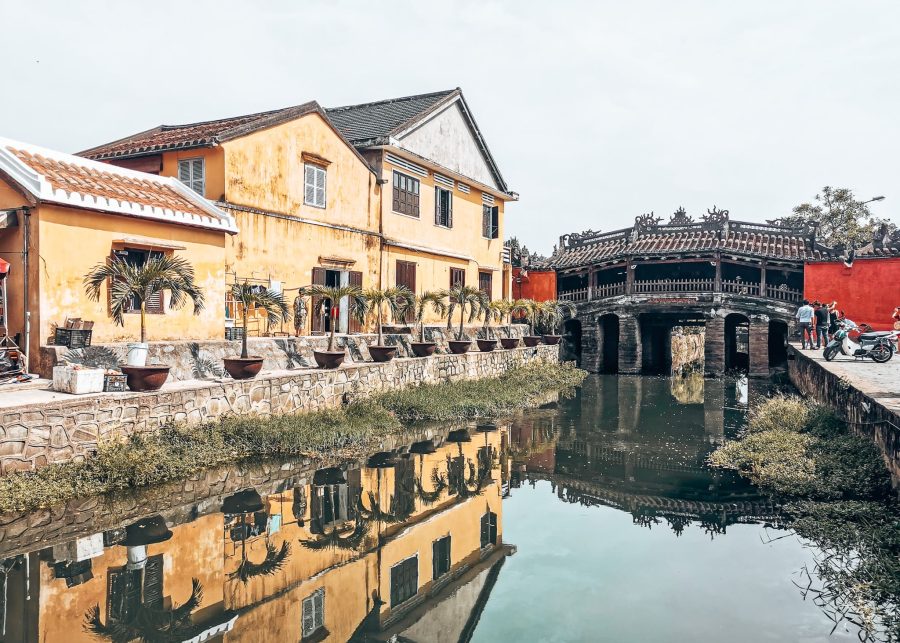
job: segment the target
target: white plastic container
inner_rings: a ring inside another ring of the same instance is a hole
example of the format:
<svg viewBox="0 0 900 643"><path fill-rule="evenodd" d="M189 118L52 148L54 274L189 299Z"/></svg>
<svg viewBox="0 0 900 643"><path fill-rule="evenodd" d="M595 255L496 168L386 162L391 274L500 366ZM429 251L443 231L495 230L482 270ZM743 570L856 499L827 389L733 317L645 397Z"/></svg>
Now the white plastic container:
<svg viewBox="0 0 900 643"><path fill-rule="evenodd" d="M146 343L127 343L126 346L127 351L126 358L126 364L129 366L139 366L141 367L146 365L149 349L149 345Z"/></svg>
<svg viewBox="0 0 900 643"><path fill-rule="evenodd" d="M102 392L104 385L104 369L94 368L76 368L70 365L56 365L53 370L53 390L77 395L91 393Z"/></svg>

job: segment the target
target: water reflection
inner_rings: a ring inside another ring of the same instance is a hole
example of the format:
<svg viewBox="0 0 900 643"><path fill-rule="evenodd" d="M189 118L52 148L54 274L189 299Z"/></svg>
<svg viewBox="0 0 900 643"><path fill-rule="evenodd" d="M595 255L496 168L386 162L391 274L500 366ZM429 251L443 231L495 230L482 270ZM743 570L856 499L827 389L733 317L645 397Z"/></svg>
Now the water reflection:
<svg viewBox="0 0 900 643"><path fill-rule="evenodd" d="M6 518L1 528L3 641L154 640L177 641L280 641L347 640L371 635L382 641L397 634L415 640L459 640L477 620L477 612L510 549L502 544L502 524L500 448L505 434L496 424L484 424L397 446L354 464L317 468L299 463L199 474L196 480L168 486L177 499L159 503L158 491L112 502ZM94 532L125 505L148 506L160 505L160 513ZM177 495L195 493L195 486L207 490L179 505ZM252 482L244 488L233 490L233 478ZM37 537L41 542L39 550L27 547Z"/></svg>

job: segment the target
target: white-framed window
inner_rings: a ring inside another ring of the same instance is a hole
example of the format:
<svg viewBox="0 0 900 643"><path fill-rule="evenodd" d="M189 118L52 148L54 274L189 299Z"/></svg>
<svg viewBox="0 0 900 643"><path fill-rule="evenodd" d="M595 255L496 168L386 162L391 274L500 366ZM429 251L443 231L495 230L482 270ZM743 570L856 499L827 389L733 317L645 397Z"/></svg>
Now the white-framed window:
<svg viewBox="0 0 900 643"><path fill-rule="evenodd" d="M302 600L302 638L309 638L324 626L324 602L325 592L324 588L320 588Z"/></svg>
<svg viewBox="0 0 900 643"><path fill-rule="evenodd" d="M187 159L178 161L178 177L179 181L202 196L205 194L205 160L201 158Z"/></svg>
<svg viewBox="0 0 900 643"><path fill-rule="evenodd" d="M435 186L435 225L449 228L452 227L452 190Z"/></svg>
<svg viewBox="0 0 900 643"><path fill-rule="evenodd" d="M326 169L321 166L306 162L304 174L304 203L315 207L326 208Z"/></svg>

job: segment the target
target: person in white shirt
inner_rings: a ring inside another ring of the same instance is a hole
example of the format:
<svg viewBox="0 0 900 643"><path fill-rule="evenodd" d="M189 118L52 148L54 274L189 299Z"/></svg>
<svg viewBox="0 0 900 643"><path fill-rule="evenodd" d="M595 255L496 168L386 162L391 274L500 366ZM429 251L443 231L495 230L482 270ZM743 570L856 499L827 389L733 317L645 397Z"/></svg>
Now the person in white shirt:
<svg viewBox="0 0 900 643"><path fill-rule="evenodd" d="M796 318L800 327L802 348L803 350L807 350L807 341L809 345L809 349L813 349L814 341L812 333L812 322L814 314L814 308L810 306L809 301L804 299L796 314Z"/></svg>

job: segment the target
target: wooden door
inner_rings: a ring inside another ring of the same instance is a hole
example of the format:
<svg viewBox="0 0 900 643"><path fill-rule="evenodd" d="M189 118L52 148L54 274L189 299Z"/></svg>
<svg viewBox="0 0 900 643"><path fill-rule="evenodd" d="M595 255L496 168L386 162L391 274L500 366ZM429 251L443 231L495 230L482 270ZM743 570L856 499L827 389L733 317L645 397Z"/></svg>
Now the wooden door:
<svg viewBox="0 0 900 643"><path fill-rule="evenodd" d="M325 332L325 327L323 311L319 307L320 297L313 297L310 302L311 322L311 332L320 334ZM312 285L326 285L326 269L319 267L312 268Z"/></svg>
<svg viewBox="0 0 900 643"><path fill-rule="evenodd" d="M416 264L413 262L397 260L396 265L396 277L395 281L397 286L406 286L411 292L416 293ZM405 320L408 324L414 320L414 311L411 309L406 312Z"/></svg>
<svg viewBox="0 0 900 643"><path fill-rule="evenodd" d="M362 287L362 272L358 271L349 271L349 285L354 286ZM361 324L353 316L348 314L348 333L361 333Z"/></svg>

